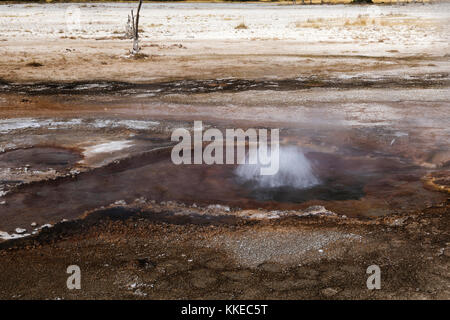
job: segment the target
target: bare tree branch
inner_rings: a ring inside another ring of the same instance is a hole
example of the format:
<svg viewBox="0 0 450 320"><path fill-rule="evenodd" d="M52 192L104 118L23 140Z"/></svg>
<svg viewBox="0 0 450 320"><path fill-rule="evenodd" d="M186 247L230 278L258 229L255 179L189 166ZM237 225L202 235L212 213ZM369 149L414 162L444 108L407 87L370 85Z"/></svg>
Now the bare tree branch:
<svg viewBox="0 0 450 320"><path fill-rule="evenodd" d="M132 13L133 29L134 33L133 42L133 47L132 54L136 54L140 51L139 44L139 26L138 28L139 22L139 17L140 11L142 4L142 0L139 0L139 3L136 15L136 16L135 20L133 16L133 10Z"/></svg>

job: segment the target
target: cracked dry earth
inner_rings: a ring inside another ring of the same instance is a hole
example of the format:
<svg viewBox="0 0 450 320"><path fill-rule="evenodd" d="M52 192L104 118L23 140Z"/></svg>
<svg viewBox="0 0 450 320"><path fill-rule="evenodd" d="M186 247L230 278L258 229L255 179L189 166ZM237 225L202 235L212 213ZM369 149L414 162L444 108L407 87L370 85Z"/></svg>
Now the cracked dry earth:
<svg viewBox="0 0 450 320"><path fill-rule="evenodd" d="M391 299L448 299L450 295L449 286L449 202L406 216L394 216L365 221L332 216L315 216L305 217L287 216L277 219L252 219L223 214L180 214L190 211L189 207L174 203L159 205L142 202L138 205L115 206L92 212L84 219L57 224L54 228L43 230L38 236L0 243L0 281L2 288L0 295L1 299L104 299L108 298L133 299ZM66 287L66 267L73 264L80 266L82 273L82 290L69 291ZM366 268L374 263L381 268L381 290L368 290Z"/></svg>

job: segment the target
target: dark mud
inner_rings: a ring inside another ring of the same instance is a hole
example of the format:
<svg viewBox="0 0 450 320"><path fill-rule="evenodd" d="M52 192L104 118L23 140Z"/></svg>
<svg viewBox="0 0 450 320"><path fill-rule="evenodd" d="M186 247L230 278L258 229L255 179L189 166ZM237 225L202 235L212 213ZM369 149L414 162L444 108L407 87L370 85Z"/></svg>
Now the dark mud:
<svg viewBox="0 0 450 320"><path fill-rule="evenodd" d="M4 249L22 247L38 242L42 244L60 240L70 236L75 236L83 232L83 229L92 228L99 224L130 221L140 221L144 220L148 222L160 224L209 226L210 225L227 225L232 226L243 222L243 219L229 215L218 216L202 215L194 213L180 215L176 215L175 212L168 209L156 212L149 210L117 206L93 211L81 219L76 219L69 221L60 222L50 228L45 227L37 234L31 237L18 238L13 241L0 242L0 250Z"/></svg>
<svg viewBox="0 0 450 320"><path fill-rule="evenodd" d="M301 77L294 79L272 80L250 80L229 78L225 79L197 80L181 80L158 83L140 83L97 81L88 81L64 83L12 83L0 80L0 93L14 93L32 95L115 95L122 96L144 94L155 96L170 94L208 93L219 92L238 92L250 90L268 90L281 91L298 90L314 88L338 88L342 89L357 88L385 88L389 89L400 88L437 88L450 86L449 73L433 73L422 75L408 75L407 77L387 76L372 78L366 78L357 76L345 78L323 78L316 76Z"/></svg>
<svg viewBox="0 0 450 320"><path fill-rule="evenodd" d="M52 147L30 147L32 148L17 149L5 152L0 154L0 169L5 169L17 167L28 167L31 169L42 170L46 170L50 168L58 170L71 167L77 162L82 159L82 156L78 153L74 151L62 148Z"/></svg>

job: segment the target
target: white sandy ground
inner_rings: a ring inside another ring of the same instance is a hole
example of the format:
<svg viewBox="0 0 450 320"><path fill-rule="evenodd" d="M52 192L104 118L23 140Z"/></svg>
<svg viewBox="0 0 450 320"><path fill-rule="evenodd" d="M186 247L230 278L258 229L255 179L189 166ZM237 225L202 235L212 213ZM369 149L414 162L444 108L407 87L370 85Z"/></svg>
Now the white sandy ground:
<svg viewBox="0 0 450 320"><path fill-rule="evenodd" d="M377 71L373 76L387 75L391 71L395 76L449 71L450 3L366 6L360 5L283 6L275 4L228 4L144 3L140 22L142 52L149 56L140 60L129 59L128 54L132 41L124 38L127 16L136 3L98 3L88 5L68 4L0 5L0 79L19 82L42 81L110 80L139 82L160 82L183 78L209 79L233 77L246 78L292 78L325 73L342 77L367 76L367 71ZM404 60L374 59L378 57L413 57L438 58L433 61L423 61L419 68ZM30 62L42 63L42 67L28 66ZM236 29L242 22L248 28ZM372 59L356 60L363 56Z"/></svg>
<svg viewBox="0 0 450 320"><path fill-rule="evenodd" d="M120 120L98 119L89 122L85 120L81 119L58 120L52 119L21 118L13 118L11 119L0 119L0 133L6 133L17 130L32 129L47 129L49 130L74 128L79 126L85 128L95 128L117 128L121 127L129 129L142 130L148 129L159 124L159 122L154 121L132 120Z"/></svg>
<svg viewBox="0 0 450 320"><path fill-rule="evenodd" d="M220 248L229 252L238 261L240 265L248 267L255 267L263 263L272 262L278 262L291 263L300 260L304 263L307 261L307 254L315 251L319 253L319 257L331 245L340 241L354 242L361 243L364 237L355 234L329 231L310 231L304 232L294 228L290 230L280 228L280 230L273 230L249 232L240 234L236 233L229 235L223 235L217 236L207 242L206 247Z"/></svg>
<svg viewBox="0 0 450 320"><path fill-rule="evenodd" d="M433 45L443 45L448 36L442 26L449 22L450 7L448 3L400 6L358 6L332 5L310 6L282 6L275 4L265 4L171 3L167 4L145 3L141 12L140 25L143 30L142 38L156 41L171 40L179 41L193 39L197 40L228 39L236 40L267 39L292 40L315 43L325 41L351 42L359 38L368 44L375 40L370 32L376 32L378 38L392 45L410 45L414 47L423 47ZM1 37L8 39L16 38L25 39L57 39L63 36L73 36L93 39L97 38L123 35L128 14L131 9L135 9L135 3L98 3L93 5L73 4L62 4L6 5L0 6L0 23ZM360 17L370 18L368 25L352 25ZM241 23L245 23L248 29L234 29Z"/></svg>
<svg viewBox="0 0 450 320"><path fill-rule="evenodd" d="M113 141L91 146L85 149L84 154L86 156L90 156L91 154L104 153L112 152L121 150L127 148L131 147L132 143L131 141L125 141Z"/></svg>
<svg viewBox="0 0 450 320"><path fill-rule="evenodd" d="M371 6L345 5L297 6L282 6L274 4L232 4L202 3L198 4L180 3L159 4L153 3L144 3L140 20L142 44L180 42L185 43L207 40L205 52L214 52L214 41L240 41L281 40L280 44L289 52L289 43L302 42L302 53L319 51L331 53L346 50L379 56L386 55L386 49L405 51L411 54L416 53L433 52L441 54L448 52L450 11L450 3ZM129 43L130 40L119 39L124 35L128 13L135 7L135 3L104 3L92 5L70 4L0 5L0 54L15 49L20 53L20 47L14 48L18 41L49 41L49 53L55 54L55 40L68 39L112 40L116 43ZM241 23L246 25L247 29L235 29ZM93 42L90 48L95 49L100 44ZM224 53L229 45L222 43ZM263 51L265 45L261 44L259 51ZM233 48L239 53L239 46Z"/></svg>

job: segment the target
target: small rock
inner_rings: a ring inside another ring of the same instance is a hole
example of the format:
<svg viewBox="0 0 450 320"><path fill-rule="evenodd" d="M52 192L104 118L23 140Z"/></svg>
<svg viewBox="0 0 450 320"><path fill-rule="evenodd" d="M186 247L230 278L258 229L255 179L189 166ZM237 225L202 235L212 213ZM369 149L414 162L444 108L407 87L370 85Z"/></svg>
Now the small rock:
<svg viewBox="0 0 450 320"><path fill-rule="evenodd" d="M70 175L73 175L74 176L79 174L81 172L79 170L73 169L71 170L70 171Z"/></svg>
<svg viewBox="0 0 450 320"><path fill-rule="evenodd" d="M144 292L139 288L133 292L133 294L138 296L145 297L147 296L147 293Z"/></svg>
<svg viewBox="0 0 450 320"><path fill-rule="evenodd" d="M318 215L331 216L335 216L336 214L336 213L329 211L323 206L311 206L307 208L306 208L301 215L302 216L314 216Z"/></svg>
<svg viewBox="0 0 450 320"><path fill-rule="evenodd" d="M392 227L396 227L403 226L405 221L406 221L407 218L405 217L403 218L401 218L395 219L392 223L388 224Z"/></svg>
<svg viewBox="0 0 450 320"><path fill-rule="evenodd" d="M136 283L132 283L128 285L129 290L130 289L134 289L137 288L138 284Z"/></svg>
<svg viewBox="0 0 450 320"><path fill-rule="evenodd" d="M32 226L30 227L34 227L33 228L37 226L37 223L36 222L32 222L30 225Z"/></svg>
<svg viewBox="0 0 450 320"><path fill-rule="evenodd" d="M143 197L141 197L137 199L136 198L134 202L138 204L145 204L147 201L147 199Z"/></svg>
<svg viewBox="0 0 450 320"><path fill-rule="evenodd" d="M322 290L321 291L322 295L324 295L326 297L331 297L335 295L339 292L339 290L334 288L326 288Z"/></svg>
<svg viewBox="0 0 450 320"><path fill-rule="evenodd" d="M42 226L37 229L40 229L50 228L53 226L50 224L46 224L42 225Z"/></svg>
<svg viewBox="0 0 450 320"><path fill-rule="evenodd" d="M26 229L20 228L16 228L15 231L17 234L22 234L26 232Z"/></svg>
<svg viewBox="0 0 450 320"><path fill-rule="evenodd" d="M214 205L210 205L206 208L210 209L214 209L221 210L228 212L230 211L230 207L218 204Z"/></svg>

